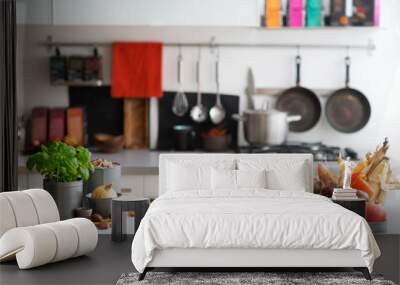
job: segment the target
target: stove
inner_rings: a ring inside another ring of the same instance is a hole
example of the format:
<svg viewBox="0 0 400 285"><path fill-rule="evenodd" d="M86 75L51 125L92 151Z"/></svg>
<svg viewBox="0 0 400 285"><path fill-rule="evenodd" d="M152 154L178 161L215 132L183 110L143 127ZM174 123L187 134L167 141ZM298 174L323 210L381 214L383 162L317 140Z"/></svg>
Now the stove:
<svg viewBox="0 0 400 285"><path fill-rule="evenodd" d="M332 146L328 146L320 142L313 143L295 142L288 142L282 145L260 146L241 146L237 148L236 152L239 153L311 153L314 157L314 161L336 161L339 155L343 157L349 157L353 160L358 160L358 155L355 151L350 148L343 148Z"/></svg>

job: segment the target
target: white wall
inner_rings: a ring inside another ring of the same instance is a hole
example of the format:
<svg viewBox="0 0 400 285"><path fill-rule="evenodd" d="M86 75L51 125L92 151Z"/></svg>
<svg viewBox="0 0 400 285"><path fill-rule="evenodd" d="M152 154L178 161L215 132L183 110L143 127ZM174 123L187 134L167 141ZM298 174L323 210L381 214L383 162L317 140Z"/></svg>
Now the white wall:
<svg viewBox="0 0 400 285"><path fill-rule="evenodd" d="M263 0L173 0L83 0L17 0L20 4L24 4L27 8L27 12L26 23L31 24L82 25L140 25L144 26L151 25L188 26L258 26L260 22L260 16Z"/></svg>
<svg viewBox="0 0 400 285"><path fill-rule="evenodd" d="M216 36L218 42L262 42L366 44L371 38L377 46L377 50L370 55L365 51L351 50L352 64L352 86L361 90L369 98L372 108L372 115L369 124L362 130L354 134L342 134L335 131L329 126L323 116L315 128L307 132L299 134L290 134L289 140L322 141L327 144L352 147L361 153L372 150L388 134L393 140L392 153L396 154L395 160L400 161L400 148L396 146L400 139L397 125L400 117L397 107L399 103L400 84L394 84L400 80L400 40L399 36L400 22L398 15L400 8L400 0L383 0L382 5L382 29L363 29L297 30L268 31L251 28L159 27L125 26L81 26L73 25L63 26L59 25L27 26L25 44L25 81L24 88L25 112L30 112L31 108L38 105L59 106L67 106L67 88L50 86L48 76L48 54L46 48L40 47L37 42L44 40L48 34L53 35L55 41L91 41L110 42L118 40L130 41L141 40L156 40L166 42L186 42L209 41L212 36ZM294 85L294 66L293 62L296 51L292 49L225 48L221 50L221 91L243 96L246 85L246 73L248 66L254 69L257 86L286 88ZM343 58L346 54L346 50L302 50L303 62L303 85L312 88L324 88L335 89L343 86L344 76ZM177 48L164 47L163 84L165 90L176 90L176 64ZM185 85L187 90L195 90L194 66L198 49L183 49L185 61ZM205 92L215 90L213 67L214 54L203 50L203 88ZM108 46L100 50L104 57L106 82L109 82L110 72L111 51ZM66 53L89 53L89 49L61 49Z"/></svg>

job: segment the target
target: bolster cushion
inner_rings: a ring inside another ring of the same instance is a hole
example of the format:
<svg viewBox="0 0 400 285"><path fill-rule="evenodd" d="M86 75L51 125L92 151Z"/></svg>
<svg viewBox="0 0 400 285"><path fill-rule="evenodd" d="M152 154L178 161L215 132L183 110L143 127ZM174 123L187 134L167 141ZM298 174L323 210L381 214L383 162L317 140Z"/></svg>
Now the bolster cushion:
<svg viewBox="0 0 400 285"><path fill-rule="evenodd" d="M40 189L29 189L31 190L7 192L0 193L0 237L9 230L16 227L23 227L46 223L55 222L60 219L57 207L53 198L47 191Z"/></svg>
<svg viewBox="0 0 400 285"><path fill-rule="evenodd" d="M8 260L16 257L17 262L20 269L26 269L78 256L83 255L95 249L98 239L98 235L96 227L90 220L82 218L74 218L74 219L32 226L15 228L8 230L0 239L0 261Z"/></svg>

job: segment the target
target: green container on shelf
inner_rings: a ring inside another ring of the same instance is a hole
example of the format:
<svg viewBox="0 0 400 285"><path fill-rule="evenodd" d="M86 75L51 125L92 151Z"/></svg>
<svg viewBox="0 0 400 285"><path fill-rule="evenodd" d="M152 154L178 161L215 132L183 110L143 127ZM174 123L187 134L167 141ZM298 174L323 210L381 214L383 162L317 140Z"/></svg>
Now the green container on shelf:
<svg viewBox="0 0 400 285"><path fill-rule="evenodd" d="M323 0L307 0L306 5L306 26L309 27L321 27L322 25L322 6L321 1Z"/></svg>

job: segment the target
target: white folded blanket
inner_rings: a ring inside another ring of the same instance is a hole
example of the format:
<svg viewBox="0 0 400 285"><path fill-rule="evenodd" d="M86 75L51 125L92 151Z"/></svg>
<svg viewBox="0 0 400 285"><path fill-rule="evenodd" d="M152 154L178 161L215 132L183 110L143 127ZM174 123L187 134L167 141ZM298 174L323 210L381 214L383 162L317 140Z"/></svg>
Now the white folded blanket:
<svg viewBox="0 0 400 285"><path fill-rule="evenodd" d="M374 260L380 255L380 251L373 236L369 226L365 219L319 195L296 191L284 191L252 189L227 193L223 193L219 196L203 194L199 196L198 191L187 191L166 193L153 202L141 223L132 243L132 262L140 273L152 259L154 249L177 248L242 248L305 249L355 249L360 250L367 267L372 271Z"/></svg>

